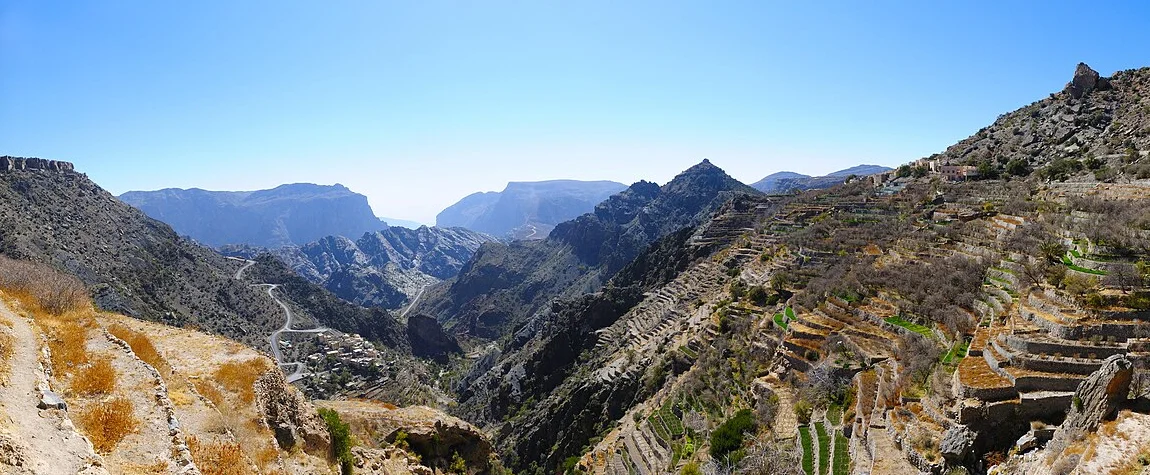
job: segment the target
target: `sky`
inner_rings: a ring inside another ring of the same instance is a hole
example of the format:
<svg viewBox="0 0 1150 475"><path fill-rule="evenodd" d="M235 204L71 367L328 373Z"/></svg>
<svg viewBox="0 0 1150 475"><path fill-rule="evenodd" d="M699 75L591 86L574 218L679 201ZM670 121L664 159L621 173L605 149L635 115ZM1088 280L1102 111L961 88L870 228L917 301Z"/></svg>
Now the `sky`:
<svg viewBox="0 0 1150 475"><path fill-rule="evenodd" d="M573 179L664 182L705 157L747 184L782 169L818 175L862 163L894 166L940 151L1008 112L1063 88L1080 60L1104 74L1150 65L1150 2L852 1L836 2L583 0L573 1L199 1L193 2L0 0L0 154L68 160L111 193L172 187L223 190L263 189L290 182L339 183L366 195L378 215L432 223L440 210L472 192L501 190L508 181Z"/></svg>

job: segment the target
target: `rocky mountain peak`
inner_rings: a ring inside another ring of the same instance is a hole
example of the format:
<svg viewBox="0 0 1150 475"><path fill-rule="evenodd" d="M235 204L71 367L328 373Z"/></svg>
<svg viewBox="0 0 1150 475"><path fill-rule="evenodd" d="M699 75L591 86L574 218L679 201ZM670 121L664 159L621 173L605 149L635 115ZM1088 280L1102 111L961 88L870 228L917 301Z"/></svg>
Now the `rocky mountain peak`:
<svg viewBox="0 0 1150 475"><path fill-rule="evenodd" d="M1066 90L1074 99L1078 99L1082 97L1096 89L1105 89L1109 82L1105 78L1101 78L1100 74L1085 63L1080 62L1077 66L1072 80L1066 85Z"/></svg>

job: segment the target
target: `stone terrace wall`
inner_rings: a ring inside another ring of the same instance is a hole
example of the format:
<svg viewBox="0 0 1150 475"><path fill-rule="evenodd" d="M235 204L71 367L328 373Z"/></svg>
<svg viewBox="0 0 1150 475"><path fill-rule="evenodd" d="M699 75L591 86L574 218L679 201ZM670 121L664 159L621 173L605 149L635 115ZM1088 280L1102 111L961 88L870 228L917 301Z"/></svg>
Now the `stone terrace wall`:
<svg viewBox="0 0 1150 475"><path fill-rule="evenodd" d="M74 167L73 163L64 161L50 160L38 158L30 158L7 156L0 156L0 172L7 172L17 170L43 170L59 172L74 172Z"/></svg>

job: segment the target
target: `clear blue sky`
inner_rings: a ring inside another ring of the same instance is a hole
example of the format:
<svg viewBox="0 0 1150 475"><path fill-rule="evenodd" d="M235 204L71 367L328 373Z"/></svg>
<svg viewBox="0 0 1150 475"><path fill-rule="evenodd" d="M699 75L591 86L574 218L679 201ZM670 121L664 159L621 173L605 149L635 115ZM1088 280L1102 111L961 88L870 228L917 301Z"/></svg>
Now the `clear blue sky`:
<svg viewBox="0 0 1150 475"><path fill-rule="evenodd" d="M894 165L933 153L989 124L996 116L1062 89L1080 60L1104 73L1150 65L1150 3L909 1L905 2L519 1L106 1L5 0L0 5L0 153L68 160L112 192L169 187L254 190L288 182L342 183L369 196L377 214L431 222L439 210L472 191L501 189L507 181L561 178L664 181L705 157L747 183L782 169L817 175L859 163Z"/></svg>

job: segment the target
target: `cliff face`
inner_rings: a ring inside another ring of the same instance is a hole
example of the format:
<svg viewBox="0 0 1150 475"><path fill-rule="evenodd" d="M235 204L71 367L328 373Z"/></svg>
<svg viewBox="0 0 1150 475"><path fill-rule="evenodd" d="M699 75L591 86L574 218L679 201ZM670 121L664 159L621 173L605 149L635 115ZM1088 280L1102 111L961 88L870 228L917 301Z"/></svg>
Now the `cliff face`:
<svg viewBox="0 0 1150 475"><path fill-rule="evenodd" d="M373 214L365 196L355 193L341 185L287 184L268 190L240 192L209 191L198 189L167 189L155 191L131 191L119 196L121 200L143 211L151 217L166 222L182 235L186 235L210 246L217 247L228 244L245 244L266 247L277 247L287 245L303 245L326 236L336 235L355 237L367 232L385 229L386 225Z"/></svg>
<svg viewBox="0 0 1150 475"><path fill-rule="evenodd" d="M394 227L365 234L355 241L341 236L329 236L300 247L288 247L277 249L274 253L307 279L324 287L346 300L359 304L393 309L398 308L415 298L424 287L456 275L471 258L483 243L493 241L493 237L461 228L422 227L416 230Z"/></svg>
<svg viewBox="0 0 1150 475"><path fill-rule="evenodd" d="M442 211L436 218L437 225L463 227L496 236L531 239L543 239L555 225L590 211L605 198L627 188L623 184L607 181L554 180L539 182L510 182L502 192L483 192L470 195Z"/></svg>

